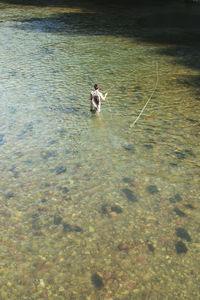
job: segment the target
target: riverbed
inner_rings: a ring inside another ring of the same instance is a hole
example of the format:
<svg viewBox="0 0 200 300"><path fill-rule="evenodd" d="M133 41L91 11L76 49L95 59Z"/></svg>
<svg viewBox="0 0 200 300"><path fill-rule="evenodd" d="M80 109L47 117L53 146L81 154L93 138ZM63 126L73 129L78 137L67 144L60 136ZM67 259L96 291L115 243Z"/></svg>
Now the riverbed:
<svg viewBox="0 0 200 300"><path fill-rule="evenodd" d="M121 8L114 6L102 7L69 2L69 5L43 6L7 4L0 3L1 22L0 27L0 107L1 111L0 124L1 199L0 216L0 268L1 280L0 291L1 299L17 300L21 299L75 299L79 300L110 299L198 299L200 294L199 284L200 214L200 171L199 132L200 128L199 47L193 47L190 32L197 33L190 23L186 32L165 20L164 28L158 28L152 21L149 29L143 22L152 16L148 8ZM98 83L103 93L108 92L108 97L102 104L101 113L96 115L90 112L89 95L94 83ZM148 105L136 124L132 126L145 104L150 99ZM183 5L170 8L186 13L188 8ZM195 17L199 16L200 8L197 6L190 11ZM163 7L157 7L156 16L163 12ZM179 40L181 33L185 38Z"/></svg>

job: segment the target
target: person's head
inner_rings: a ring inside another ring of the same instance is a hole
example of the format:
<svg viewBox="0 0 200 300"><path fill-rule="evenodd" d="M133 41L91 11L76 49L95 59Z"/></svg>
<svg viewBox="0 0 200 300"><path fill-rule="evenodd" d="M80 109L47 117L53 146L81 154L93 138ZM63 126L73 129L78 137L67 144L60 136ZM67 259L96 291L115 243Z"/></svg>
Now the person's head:
<svg viewBox="0 0 200 300"><path fill-rule="evenodd" d="M95 90L99 89L99 88L98 84L95 84L94 87Z"/></svg>

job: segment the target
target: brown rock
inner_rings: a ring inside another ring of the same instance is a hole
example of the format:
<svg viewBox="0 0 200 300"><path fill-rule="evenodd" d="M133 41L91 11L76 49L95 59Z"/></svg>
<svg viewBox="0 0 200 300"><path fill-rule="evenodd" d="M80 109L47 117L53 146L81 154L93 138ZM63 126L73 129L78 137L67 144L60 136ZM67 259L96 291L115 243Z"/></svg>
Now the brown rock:
<svg viewBox="0 0 200 300"><path fill-rule="evenodd" d="M132 248L133 247L129 244L121 243L118 245L118 249L122 251L123 250L128 250Z"/></svg>
<svg viewBox="0 0 200 300"><path fill-rule="evenodd" d="M106 281L110 279L112 277L112 273L109 271L108 271L103 275L105 276L103 276Z"/></svg>

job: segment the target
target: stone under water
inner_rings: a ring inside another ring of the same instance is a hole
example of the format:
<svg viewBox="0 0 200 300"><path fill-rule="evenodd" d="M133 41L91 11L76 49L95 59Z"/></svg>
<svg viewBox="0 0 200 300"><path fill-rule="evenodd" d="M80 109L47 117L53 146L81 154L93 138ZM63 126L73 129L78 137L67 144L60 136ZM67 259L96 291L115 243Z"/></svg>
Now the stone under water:
<svg viewBox="0 0 200 300"><path fill-rule="evenodd" d="M179 254L183 253L187 253L188 249L185 244L181 241L178 241L175 245L177 253Z"/></svg>
<svg viewBox="0 0 200 300"><path fill-rule="evenodd" d="M147 186L146 190L147 188L147 190L150 194L154 194L158 193L158 189L156 185L151 185Z"/></svg>
<svg viewBox="0 0 200 300"><path fill-rule="evenodd" d="M133 193L130 189L122 189L122 191L126 196L128 201L133 202L137 202L138 200L136 195L134 194Z"/></svg>
<svg viewBox="0 0 200 300"><path fill-rule="evenodd" d="M177 236L189 242L191 242L191 238L189 234L186 229L182 228L183 227L178 227L177 229L176 227L176 232Z"/></svg>
<svg viewBox="0 0 200 300"><path fill-rule="evenodd" d="M96 288L100 289L101 288L104 286L103 279L99 274L95 273L93 275L92 273L91 279L92 283L95 287Z"/></svg>
<svg viewBox="0 0 200 300"><path fill-rule="evenodd" d="M174 207L174 210L177 215L181 217L185 217L187 215L177 207Z"/></svg>

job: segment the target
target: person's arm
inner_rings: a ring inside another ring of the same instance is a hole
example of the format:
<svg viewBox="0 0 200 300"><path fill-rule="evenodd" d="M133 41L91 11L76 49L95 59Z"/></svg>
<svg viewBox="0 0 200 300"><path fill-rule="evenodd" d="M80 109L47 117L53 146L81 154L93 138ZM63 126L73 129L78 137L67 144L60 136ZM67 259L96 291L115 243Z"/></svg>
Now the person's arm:
<svg viewBox="0 0 200 300"><path fill-rule="evenodd" d="M99 94L101 94L101 98L104 102L106 98L108 93L105 93L104 97L102 93Z"/></svg>
<svg viewBox="0 0 200 300"><path fill-rule="evenodd" d="M92 93L90 93L90 98L89 98L91 102L92 98Z"/></svg>

